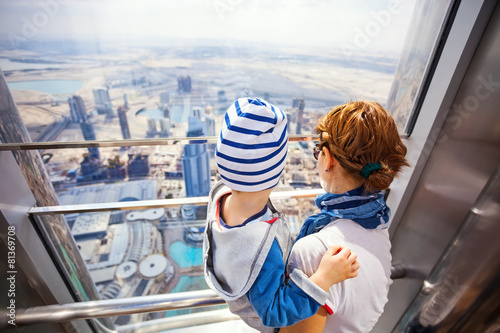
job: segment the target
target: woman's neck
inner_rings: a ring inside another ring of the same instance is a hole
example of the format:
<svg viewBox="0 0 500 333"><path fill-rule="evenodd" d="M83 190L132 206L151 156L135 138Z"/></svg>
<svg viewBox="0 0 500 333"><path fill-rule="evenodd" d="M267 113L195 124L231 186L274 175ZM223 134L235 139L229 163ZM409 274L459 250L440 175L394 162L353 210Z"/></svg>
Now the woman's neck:
<svg viewBox="0 0 500 333"><path fill-rule="evenodd" d="M351 182L349 183L341 184L340 183L338 187L336 187L335 192L329 192L331 193L335 193L340 194L345 193L349 191L353 190L361 186L364 183L359 183Z"/></svg>
<svg viewBox="0 0 500 333"><path fill-rule="evenodd" d="M326 192L331 193L341 194L350 191L359 187L363 185L365 181L357 181L343 170L339 165L337 168L333 168L332 172L327 179L324 180L321 185Z"/></svg>

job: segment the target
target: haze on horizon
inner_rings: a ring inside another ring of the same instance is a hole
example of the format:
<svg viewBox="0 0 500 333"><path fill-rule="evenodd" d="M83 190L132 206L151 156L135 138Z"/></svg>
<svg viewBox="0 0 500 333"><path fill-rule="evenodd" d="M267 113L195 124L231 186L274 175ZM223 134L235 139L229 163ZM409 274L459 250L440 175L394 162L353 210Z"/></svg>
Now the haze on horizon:
<svg viewBox="0 0 500 333"><path fill-rule="evenodd" d="M0 39L22 38L27 41L49 39L91 39L103 43L110 40L130 44L142 40L167 39L237 41L260 42L264 45L291 46L302 49L315 48L344 50L348 48L368 53L378 53L398 57L400 53L411 17L415 0L407 1L395 0L353 1L297 0L286 1L256 0L193 0L177 1L145 0L139 1L95 0L1 0L0 5Z"/></svg>

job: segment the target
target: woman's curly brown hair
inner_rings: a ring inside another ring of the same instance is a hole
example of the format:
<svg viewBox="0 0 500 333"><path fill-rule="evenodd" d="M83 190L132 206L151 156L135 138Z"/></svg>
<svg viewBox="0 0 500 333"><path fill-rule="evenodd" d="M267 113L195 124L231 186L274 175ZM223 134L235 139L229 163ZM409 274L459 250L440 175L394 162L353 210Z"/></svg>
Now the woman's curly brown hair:
<svg viewBox="0 0 500 333"><path fill-rule="evenodd" d="M373 192L387 189L395 178L401 171L403 166L409 166L405 157L407 149L400 139L395 122L391 116L380 104L373 102L360 101L345 104L334 108L319 120L316 131L320 136L321 143L327 147L332 155L336 158L345 171L351 175L358 181L363 181L366 192ZM372 172L366 179L361 172L364 166L371 163L379 163L383 168Z"/></svg>

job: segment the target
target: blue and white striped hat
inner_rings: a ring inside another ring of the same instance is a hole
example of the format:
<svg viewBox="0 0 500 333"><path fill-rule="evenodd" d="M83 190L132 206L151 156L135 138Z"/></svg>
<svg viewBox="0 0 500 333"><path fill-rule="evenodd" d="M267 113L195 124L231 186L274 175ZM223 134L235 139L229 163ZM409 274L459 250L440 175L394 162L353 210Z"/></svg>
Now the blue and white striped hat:
<svg viewBox="0 0 500 333"><path fill-rule="evenodd" d="M288 148L287 119L285 113L277 107L261 99L255 98L240 98L233 103L226 112L224 121L217 144L215 158L223 183L232 189L247 192L255 192L271 188L277 185L285 165Z"/></svg>

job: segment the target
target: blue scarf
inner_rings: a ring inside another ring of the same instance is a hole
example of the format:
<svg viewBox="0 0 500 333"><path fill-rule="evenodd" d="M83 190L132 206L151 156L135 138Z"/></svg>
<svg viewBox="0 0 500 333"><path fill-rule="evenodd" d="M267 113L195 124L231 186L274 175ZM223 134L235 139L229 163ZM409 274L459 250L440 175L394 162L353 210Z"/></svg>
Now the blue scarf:
<svg viewBox="0 0 500 333"><path fill-rule="evenodd" d="M353 190L340 194L327 193L319 195L315 200L317 207L321 209L321 213L313 215L306 219L298 235L296 240L319 231L331 222L337 219L346 219L351 220L357 223L365 229L383 229L387 228L390 215L390 210L383 198L383 194L379 192L366 195L363 195L364 187L362 186Z"/></svg>

